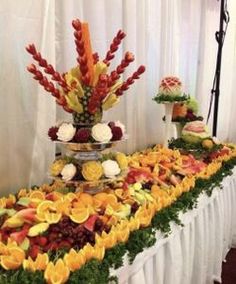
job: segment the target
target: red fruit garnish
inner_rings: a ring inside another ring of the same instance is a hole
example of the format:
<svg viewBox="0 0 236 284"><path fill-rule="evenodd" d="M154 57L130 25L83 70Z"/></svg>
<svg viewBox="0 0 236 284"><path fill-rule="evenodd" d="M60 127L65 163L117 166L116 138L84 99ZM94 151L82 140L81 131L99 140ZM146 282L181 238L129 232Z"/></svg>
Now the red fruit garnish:
<svg viewBox="0 0 236 284"><path fill-rule="evenodd" d="M44 197L48 200L53 201L54 201L54 196L53 192L49 193Z"/></svg>
<svg viewBox="0 0 236 284"><path fill-rule="evenodd" d="M86 128L81 128L83 129L79 129L76 133L74 137L74 140L77 142L83 143L87 143L89 140L91 133L91 131L90 130Z"/></svg>
<svg viewBox="0 0 236 284"><path fill-rule="evenodd" d="M29 253L29 255L33 260L36 259L37 255L41 252L40 249L40 247L36 245L34 245L30 248Z"/></svg>
<svg viewBox="0 0 236 284"><path fill-rule="evenodd" d="M48 135L52 141L54 141L58 139L57 133L59 128L57 127L51 127L48 131Z"/></svg>
<svg viewBox="0 0 236 284"><path fill-rule="evenodd" d="M89 217L87 221L83 224L84 227L91 232L95 231L94 230L95 223L98 218L98 215L93 215Z"/></svg>
<svg viewBox="0 0 236 284"><path fill-rule="evenodd" d="M108 123L108 126L112 129L114 126L115 128L115 122L112 121Z"/></svg>
<svg viewBox="0 0 236 284"><path fill-rule="evenodd" d="M42 236L38 236L37 238L36 236L36 241L39 246L43 247L47 244L48 240L46 237Z"/></svg>
<svg viewBox="0 0 236 284"><path fill-rule="evenodd" d="M116 126L115 126L111 128L112 134L113 135L111 141L114 141L121 140L121 139L123 135L122 129L120 127Z"/></svg>
<svg viewBox="0 0 236 284"><path fill-rule="evenodd" d="M23 229L23 230L16 232L10 234L10 238L17 242L18 245L20 245L24 240L28 233L28 229Z"/></svg>

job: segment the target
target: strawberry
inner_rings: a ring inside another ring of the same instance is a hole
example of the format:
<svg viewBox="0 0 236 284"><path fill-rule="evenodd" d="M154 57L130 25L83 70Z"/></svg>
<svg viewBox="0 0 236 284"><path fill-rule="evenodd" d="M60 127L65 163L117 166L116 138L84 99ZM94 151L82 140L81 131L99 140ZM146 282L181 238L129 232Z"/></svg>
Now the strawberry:
<svg viewBox="0 0 236 284"><path fill-rule="evenodd" d="M40 247L37 245L33 245L32 247L31 245L29 252L29 256L34 260L41 251L40 252Z"/></svg>
<svg viewBox="0 0 236 284"><path fill-rule="evenodd" d="M38 236L37 239L37 244L42 247L43 247L47 244L48 240L46 237L42 236Z"/></svg>

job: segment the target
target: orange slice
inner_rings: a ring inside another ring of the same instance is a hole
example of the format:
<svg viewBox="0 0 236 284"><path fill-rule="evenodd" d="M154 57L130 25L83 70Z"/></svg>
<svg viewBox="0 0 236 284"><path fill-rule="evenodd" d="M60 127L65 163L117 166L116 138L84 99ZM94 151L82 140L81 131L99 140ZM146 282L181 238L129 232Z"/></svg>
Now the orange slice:
<svg viewBox="0 0 236 284"><path fill-rule="evenodd" d="M21 263L16 260L13 256L1 256L1 264L2 266L5 270L16 269L20 267Z"/></svg>
<svg viewBox="0 0 236 284"><path fill-rule="evenodd" d="M37 214L45 213L45 211L47 211L51 206L52 208L54 204L53 202L49 200L46 200L42 202L38 205L37 210Z"/></svg>
<svg viewBox="0 0 236 284"><path fill-rule="evenodd" d="M32 191L29 196L31 199L37 199L44 200L45 198L45 193L41 192L43 191L36 190L34 191Z"/></svg>
<svg viewBox="0 0 236 284"><path fill-rule="evenodd" d="M15 258L15 260L17 260L19 262L23 262L24 258L25 258L25 254L24 250L20 249L22 248L16 247L10 247L9 250L9 254Z"/></svg>
<svg viewBox="0 0 236 284"><path fill-rule="evenodd" d="M72 214L70 215L70 219L74 222L79 224L85 222L89 217L89 209L87 208L82 209L76 208L77 209L72 209L71 212Z"/></svg>
<svg viewBox="0 0 236 284"><path fill-rule="evenodd" d="M79 197L79 200L86 205L91 205L92 207L93 203L93 197L87 193L81 193Z"/></svg>
<svg viewBox="0 0 236 284"><path fill-rule="evenodd" d="M100 200L102 203L106 201L107 199L107 193L102 192L100 193L99 193L95 195L94 194L94 198Z"/></svg>
<svg viewBox="0 0 236 284"><path fill-rule="evenodd" d="M70 191L67 195L66 193L65 199L70 201L70 202L74 200L77 200L78 199L76 194L71 192Z"/></svg>
<svg viewBox="0 0 236 284"><path fill-rule="evenodd" d="M69 200L57 200L54 204L57 212L60 213L64 214L65 215L69 215L71 206L71 202L70 204Z"/></svg>
<svg viewBox="0 0 236 284"><path fill-rule="evenodd" d="M60 213L54 213L46 212L45 215L45 219L47 222L47 223L51 224L55 224L59 222L62 216L62 214Z"/></svg>

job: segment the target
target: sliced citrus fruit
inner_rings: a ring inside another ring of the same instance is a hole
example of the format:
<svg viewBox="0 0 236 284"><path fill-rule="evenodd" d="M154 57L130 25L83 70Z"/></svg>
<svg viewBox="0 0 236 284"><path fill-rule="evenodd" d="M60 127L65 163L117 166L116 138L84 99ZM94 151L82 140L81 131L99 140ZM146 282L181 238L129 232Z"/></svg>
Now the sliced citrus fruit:
<svg viewBox="0 0 236 284"><path fill-rule="evenodd" d="M42 202L38 205L37 210L37 214L45 213L45 211L47 211L51 206L52 208L54 204L53 202L49 200L46 200Z"/></svg>
<svg viewBox="0 0 236 284"><path fill-rule="evenodd" d="M100 260L100 261L104 258L105 252L105 248L106 247L102 246L95 245L94 250L93 258L94 257L96 259Z"/></svg>
<svg viewBox="0 0 236 284"><path fill-rule="evenodd" d="M88 243L86 243L88 244L84 246L82 250L82 253L85 257L86 261L91 260L89 259L93 258L94 254L94 247L90 245L92 244Z"/></svg>
<svg viewBox="0 0 236 284"><path fill-rule="evenodd" d="M94 194L94 198L95 198L101 201L101 202L105 202L107 199L107 193L102 192L100 193L99 193L95 195Z"/></svg>
<svg viewBox="0 0 236 284"><path fill-rule="evenodd" d="M62 214L60 213L56 213L46 212L45 215L45 219L47 222L47 223L51 224L55 224L59 222L62 216Z"/></svg>
<svg viewBox="0 0 236 284"><path fill-rule="evenodd" d="M79 200L80 201L73 202L73 207L76 208L84 209L86 207L84 203L83 202Z"/></svg>
<svg viewBox="0 0 236 284"><path fill-rule="evenodd" d="M71 212L73 214L70 214L70 218L73 222L81 224L79 223L81 223L85 222L89 217L89 210L88 208L82 209L78 209L79 208L75 209L72 209Z"/></svg>
<svg viewBox="0 0 236 284"><path fill-rule="evenodd" d="M92 207L93 203L93 197L87 193L81 193L79 197L79 200L86 205L91 205Z"/></svg>
<svg viewBox="0 0 236 284"><path fill-rule="evenodd" d="M69 215L71 206L71 202L70 204L69 200L59 200L54 203L54 204L57 212L60 213L64 214L65 215Z"/></svg>
<svg viewBox="0 0 236 284"><path fill-rule="evenodd" d="M116 195L112 194L107 194L107 196L106 200L107 204L117 203L117 199Z"/></svg>
<svg viewBox="0 0 236 284"><path fill-rule="evenodd" d="M85 256L80 252L77 253L74 249L71 249L69 253L67 253L64 257L64 261L67 267L69 267L70 271L74 271L80 269L80 268L85 262Z"/></svg>
<svg viewBox="0 0 236 284"><path fill-rule="evenodd" d="M16 247L10 247L9 250L9 254L14 257L14 259L18 261L19 262L23 262L24 258L25 258L25 254L24 250L20 249L22 248Z"/></svg>
<svg viewBox="0 0 236 284"><path fill-rule="evenodd" d="M47 253L41 254L40 252L37 256L35 263L35 266L37 270L45 270L48 263L49 262L49 258Z"/></svg>
<svg viewBox="0 0 236 284"><path fill-rule="evenodd" d="M43 191L36 190L34 191L32 191L29 196L31 199L35 199L33 198L43 200L45 199L45 193L41 192Z"/></svg>
<svg viewBox="0 0 236 284"><path fill-rule="evenodd" d="M77 195L75 193L69 192L70 193L66 194L65 198L64 196L65 199L70 201L70 202L74 200L77 200Z"/></svg>
<svg viewBox="0 0 236 284"><path fill-rule="evenodd" d="M93 198L93 206L95 210L99 210L102 206L102 201L96 198Z"/></svg>
<svg viewBox="0 0 236 284"><path fill-rule="evenodd" d="M20 267L21 263L16 260L13 256L1 256L0 261L1 259L1 264L2 266L5 270L16 269Z"/></svg>

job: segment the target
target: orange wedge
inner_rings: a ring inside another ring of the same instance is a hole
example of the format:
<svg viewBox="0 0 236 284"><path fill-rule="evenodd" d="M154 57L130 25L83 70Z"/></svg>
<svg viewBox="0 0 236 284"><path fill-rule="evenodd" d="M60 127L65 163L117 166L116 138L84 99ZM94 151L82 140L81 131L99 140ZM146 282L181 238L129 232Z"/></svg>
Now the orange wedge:
<svg viewBox="0 0 236 284"><path fill-rule="evenodd" d="M55 224L59 222L62 216L62 213L54 213L46 212L45 215L45 219L47 222L47 223L51 224Z"/></svg>
<svg viewBox="0 0 236 284"><path fill-rule="evenodd" d="M70 191L67 195L66 193L65 199L70 201L71 203L73 200L77 200L78 199L76 194L71 192Z"/></svg>
<svg viewBox="0 0 236 284"><path fill-rule="evenodd" d="M43 191L36 190L34 191L32 191L29 196L31 199L37 199L44 200L45 198L45 193L41 192Z"/></svg>
<svg viewBox="0 0 236 284"><path fill-rule="evenodd" d="M99 210L102 206L102 201L98 199L94 198L93 199L93 206L95 210Z"/></svg>
<svg viewBox="0 0 236 284"><path fill-rule="evenodd" d="M49 200L46 200L42 202L38 205L37 210L37 214L45 213L45 211L46 211L55 204L53 202Z"/></svg>
<svg viewBox="0 0 236 284"><path fill-rule="evenodd" d="M68 252L70 253L65 254L64 259L64 261L66 265L72 272L76 270L80 269L80 268L85 262L85 255L80 252L77 253L74 249L72 249Z"/></svg>
<svg viewBox="0 0 236 284"><path fill-rule="evenodd" d="M93 203L93 197L90 195L86 193L81 193L79 197L79 201L80 201L86 205L91 205L92 207Z"/></svg>
<svg viewBox="0 0 236 284"><path fill-rule="evenodd" d="M60 260L57 260L56 264L54 264L51 262L48 264L44 274L45 280L46 278L47 283L54 284L61 284L65 283L68 279L70 271L69 270L69 269L64 263L62 259L58 259Z"/></svg>
<svg viewBox="0 0 236 284"><path fill-rule="evenodd" d="M76 208L71 210L70 219L74 222L79 224L85 222L89 217L89 208L79 209L81 208Z"/></svg>
<svg viewBox="0 0 236 284"><path fill-rule="evenodd" d="M99 193L95 195L94 194L94 198L100 200L101 202L105 202L107 199L107 193L102 192L100 193Z"/></svg>
<svg viewBox="0 0 236 284"><path fill-rule="evenodd" d="M103 246L95 245L93 254L93 258L97 259L101 261L104 257L105 253L105 247Z"/></svg>
<svg viewBox="0 0 236 284"><path fill-rule="evenodd" d="M65 214L63 215L68 215L70 214L71 202L70 204L69 200L57 200L54 204L57 212L60 213Z"/></svg>
<svg viewBox="0 0 236 284"><path fill-rule="evenodd" d="M13 256L1 256L1 259L0 257L2 267L6 270L11 270L16 269L20 267L21 263L16 260L15 260Z"/></svg>

